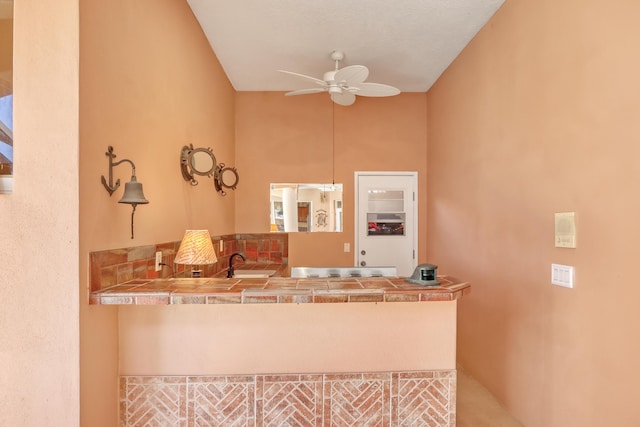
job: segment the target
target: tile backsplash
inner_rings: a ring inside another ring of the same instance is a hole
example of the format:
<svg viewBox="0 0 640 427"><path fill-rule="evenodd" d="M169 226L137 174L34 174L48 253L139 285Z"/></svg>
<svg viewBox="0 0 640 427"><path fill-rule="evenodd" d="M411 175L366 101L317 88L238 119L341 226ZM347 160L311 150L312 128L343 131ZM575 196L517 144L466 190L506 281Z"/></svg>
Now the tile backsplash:
<svg viewBox="0 0 640 427"><path fill-rule="evenodd" d="M180 240L166 243L98 251L89 253L90 278L89 283L91 293L98 290L134 279L146 279L180 277L189 277L192 270L189 266L174 264L174 259L180 244ZM230 255L236 252L241 252L245 256L247 264L254 264L277 265L287 264L288 258L288 233L266 233L262 234L236 234L220 236L211 236L218 260L216 264L201 267L203 271L203 277L211 277L220 274L228 268ZM155 253L158 251L162 252L163 267L161 271L155 271ZM223 250L219 249L221 240Z"/></svg>

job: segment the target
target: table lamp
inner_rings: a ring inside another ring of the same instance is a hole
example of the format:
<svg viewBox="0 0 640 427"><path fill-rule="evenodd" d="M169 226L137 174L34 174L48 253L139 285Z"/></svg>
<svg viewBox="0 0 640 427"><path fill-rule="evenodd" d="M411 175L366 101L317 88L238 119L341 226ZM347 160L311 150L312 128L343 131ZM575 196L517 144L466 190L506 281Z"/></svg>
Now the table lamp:
<svg viewBox="0 0 640 427"><path fill-rule="evenodd" d="M213 264L217 262L217 258L212 244L212 240L208 230L186 230L178 251L174 260L174 264L192 265L192 277L201 277L201 271L198 266Z"/></svg>

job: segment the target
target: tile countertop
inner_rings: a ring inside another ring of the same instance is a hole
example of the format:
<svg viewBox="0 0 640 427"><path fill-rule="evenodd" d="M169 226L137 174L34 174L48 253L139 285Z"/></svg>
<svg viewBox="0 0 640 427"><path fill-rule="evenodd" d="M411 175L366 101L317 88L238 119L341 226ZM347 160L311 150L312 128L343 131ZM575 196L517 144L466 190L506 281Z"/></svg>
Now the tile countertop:
<svg viewBox="0 0 640 427"><path fill-rule="evenodd" d="M240 279L236 278L186 278L164 279L135 279L90 293L90 304L153 305L186 304L238 304L289 303L343 303L366 302L412 302L451 301L460 298L470 292L470 284L449 276L437 276L441 283L437 286L423 286L411 284L403 278L380 277L340 278L300 278L280 277Z"/></svg>

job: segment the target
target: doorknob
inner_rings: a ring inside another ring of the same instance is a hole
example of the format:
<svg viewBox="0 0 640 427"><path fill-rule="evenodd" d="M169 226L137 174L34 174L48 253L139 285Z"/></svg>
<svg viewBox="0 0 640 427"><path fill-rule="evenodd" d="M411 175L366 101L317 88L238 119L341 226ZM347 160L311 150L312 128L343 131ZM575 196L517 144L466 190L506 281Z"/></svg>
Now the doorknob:
<svg viewBox="0 0 640 427"><path fill-rule="evenodd" d="M361 261L360 264L360 266L364 267L365 265L366 267L366 262L365 261Z"/></svg>
<svg viewBox="0 0 640 427"><path fill-rule="evenodd" d="M366 251L364 250L362 250L361 253L361 255L366 255Z"/></svg>

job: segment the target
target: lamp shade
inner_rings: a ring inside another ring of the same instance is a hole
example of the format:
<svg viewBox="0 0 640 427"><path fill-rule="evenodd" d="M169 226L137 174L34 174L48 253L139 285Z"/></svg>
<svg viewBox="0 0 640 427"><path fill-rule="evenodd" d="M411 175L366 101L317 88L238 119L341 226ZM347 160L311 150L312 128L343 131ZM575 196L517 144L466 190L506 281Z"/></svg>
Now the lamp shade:
<svg viewBox="0 0 640 427"><path fill-rule="evenodd" d="M205 265L217 263L217 258L213 247L211 237L208 230L186 230L178 251L174 260L175 264L196 265Z"/></svg>

